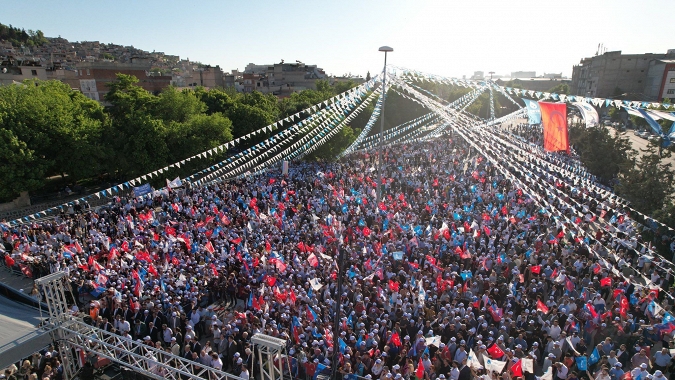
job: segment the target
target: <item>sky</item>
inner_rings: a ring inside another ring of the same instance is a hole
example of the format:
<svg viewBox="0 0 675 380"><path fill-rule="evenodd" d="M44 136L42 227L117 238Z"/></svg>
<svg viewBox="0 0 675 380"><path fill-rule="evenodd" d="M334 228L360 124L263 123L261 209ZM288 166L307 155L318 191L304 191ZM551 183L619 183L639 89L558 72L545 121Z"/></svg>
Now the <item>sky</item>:
<svg viewBox="0 0 675 380"><path fill-rule="evenodd" d="M669 25L675 12L675 0L559 0L414 0L267 1L202 0L198 1L117 0L113 1L72 0L60 3L40 0L0 1L0 23L33 30L41 29L48 37L60 36L71 41L96 41L132 46L149 51L158 51L221 67L226 71L244 68L248 63L265 64L299 61L317 65L332 75L363 75L381 71L385 55L377 50L386 44L395 50L387 56L388 64L449 77L471 76L474 71L494 72L499 75L508 75L513 71L536 71L537 75L556 73L571 76L573 66L583 58L595 55L600 42L610 51L620 50L626 53L662 53L675 48L675 39L669 37Z"/></svg>

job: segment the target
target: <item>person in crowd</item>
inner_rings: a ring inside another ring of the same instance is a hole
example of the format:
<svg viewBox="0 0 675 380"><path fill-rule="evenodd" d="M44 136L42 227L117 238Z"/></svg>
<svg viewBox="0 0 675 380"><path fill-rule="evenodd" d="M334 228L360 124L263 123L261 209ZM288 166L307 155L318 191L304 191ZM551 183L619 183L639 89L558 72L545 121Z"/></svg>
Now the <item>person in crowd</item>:
<svg viewBox="0 0 675 380"><path fill-rule="evenodd" d="M265 334L286 340L298 373L311 377L328 371L336 354L343 375L376 378L414 377L421 365L425 378L465 380L496 373L510 378L540 376L551 371L551 378L565 380L580 373L599 380L614 380L643 365L650 376L671 374L669 347L675 327L672 311L672 272L666 260L652 252L632 213L621 200L593 179L574 156L544 152L519 138L528 128L512 131L450 131L441 138L352 153L336 162L299 162L283 176L277 169L224 182L194 183L182 189L162 190L139 198L116 196L108 206L89 208L51 220L19 225L2 224L1 240L16 261L25 253L56 271L67 269L79 310L95 319L97 327L112 331L126 331L146 344L159 345L182 357L247 378L256 361L251 336ZM590 370L576 368L581 356L587 357ZM381 178L373 171L379 156L383 161ZM87 234L74 234L75 226L85 225ZM340 322L337 335L332 326L336 316ZM495 362L509 362L499 372Z"/></svg>

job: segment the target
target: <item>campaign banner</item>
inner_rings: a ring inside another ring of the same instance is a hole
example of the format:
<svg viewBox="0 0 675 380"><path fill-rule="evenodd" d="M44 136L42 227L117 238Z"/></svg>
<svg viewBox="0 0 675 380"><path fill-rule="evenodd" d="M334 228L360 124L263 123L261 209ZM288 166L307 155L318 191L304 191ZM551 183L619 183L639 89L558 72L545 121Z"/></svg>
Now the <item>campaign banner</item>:
<svg viewBox="0 0 675 380"><path fill-rule="evenodd" d="M566 111L566 103L559 103L539 102L542 118L544 145L544 150L551 152L564 151L568 153L570 149L569 144Z"/></svg>
<svg viewBox="0 0 675 380"><path fill-rule="evenodd" d="M578 108L585 122L587 128L593 127L597 127L599 124L599 116L596 109L591 105L587 103L579 102L572 102L572 104Z"/></svg>
<svg viewBox="0 0 675 380"><path fill-rule="evenodd" d="M150 184L147 183L140 186L136 187L133 188L134 195L135 197L139 197L152 192L153 191Z"/></svg>
<svg viewBox="0 0 675 380"><path fill-rule="evenodd" d="M659 136L663 136L664 134L661 127L646 111L642 109L638 109L637 111L638 111L641 117L643 117L651 128L653 132Z"/></svg>
<svg viewBox="0 0 675 380"><path fill-rule="evenodd" d="M166 180L167 184L167 187L172 188L176 188L182 186L182 182L180 178L181 177L176 177L174 180L170 181L168 179Z"/></svg>
<svg viewBox="0 0 675 380"><path fill-rule="evenodd" d="M528 115L528 122L530 125L537 124L541 124L541 112L540 107L537 101L523 98L521 98L525 103Z"/></svg>

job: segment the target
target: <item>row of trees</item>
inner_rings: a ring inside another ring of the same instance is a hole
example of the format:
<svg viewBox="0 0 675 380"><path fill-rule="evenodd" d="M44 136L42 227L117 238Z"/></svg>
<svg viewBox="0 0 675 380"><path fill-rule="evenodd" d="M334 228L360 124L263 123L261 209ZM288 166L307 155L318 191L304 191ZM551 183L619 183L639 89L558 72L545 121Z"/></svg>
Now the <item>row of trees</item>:
<svg viewBox="0 0 675 380"><path fill-rule="evenodd" d="M156 96L139 87L137 77L119 74L116 82L108 84L109 91L105 97L107 108L58 81L27 81L20 85L0 86L0 201L10 200L23 191L37 193L50 191L45 185L50 177L61 177L70 184L101 181L120 183L215 147L297 113L353 87L353 82L330 84L326 81L316 81L316 90L306 90L282 99L256 92L242 94L229 89L197 89L179 91L171 86ZM307 159L332 159L354 141L369 119L374 107L374 101L366 109L328 143L310 154ZM390 90L387 99L385 115L385 130L431 112L422 106ZM235 149L189 162L164 174L168 178L187 176L267 138L270 134L258 134L255 138L246 140ZM468 88L424 82L417 85L437 94L446 102L451 102L470 92ZM489 116L489 93L483 93L467 110L485 118ZM497 117L513 111L516 107L495 91L495 109ZM161 185L161 179L155 178L153 185Z"/></svg>
<svg viewBox="0 0 675 380"><path fill-rule="evenodd" d="M10 42L14 46L18 47L23 45L30 46L40 46L48 42L42 31L38 30L37 31L21 29L14 27L11 25L4 25L0 23L0 40L5 40Z"/></svg>
<svg viewBox="0 0 675 380"><path fill-rule="evenodd" d="M242 94L225 89L197 89L180 91L171 87L156 96L136 85L138 81L134 76L118 75L117 81L109 84L109 91L105 98L109 106L105 107L58 81L26 81L22 85L0 86L0 201L11 200L23 191L40 191L51 176L65 177L72 184L84 179L98 178L121 182L163 167L242 136L325 100L354 86L352 82L331 85L324 81L317 82L317 90L305 90L283 100L257 92ZM327 149L321 149L309 158L327 158L335 155L353 141L359 132L350 126L364 126L368 115L356 119L335 138ZM185 176L222 159L233 152L225 152L197 162L192 162L168 174ZM269 136L258 134L255 139L247 139L238 149L254 144Z"/></svg>
<svg viewBox="0 0 675 380"><path fill-rule="evenodd" d="M675 205L672 195L675 191L675 178L671 164L665 161L672 156L669 151L660 149L658 143L652 143L639 154L632 147L631 143L626 135L610 131L606 126L600 126L596 128L586 128L582 124L570 126L570 139L585 166L605 184L613 187L616 193L630 202L631 207L644 214L650 215L669 226L675 229Z"/></svg>

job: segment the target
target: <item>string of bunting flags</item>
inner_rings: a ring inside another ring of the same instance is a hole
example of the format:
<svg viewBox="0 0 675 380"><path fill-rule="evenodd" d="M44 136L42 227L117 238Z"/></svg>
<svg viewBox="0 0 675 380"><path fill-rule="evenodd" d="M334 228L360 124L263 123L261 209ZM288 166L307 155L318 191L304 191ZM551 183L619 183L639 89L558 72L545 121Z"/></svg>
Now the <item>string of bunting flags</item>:
<svg viewBox="0 0 675 380"><path fill-rule="evenodd" d="M580 179L577 174L566 170L566 169L555 165L544 160L531 153L522 147L522 142L516 140L516 144L511 143L512 139L503 139L503 144L509 145L512 148L507 152L519 151L522 155L527 156L532 160L536 160L541 167L546 167L549 173L557 174L560 181L568 181L572 178ZM662 263L667 263L674 265L665 258L659 254L650 247L638 241L634 241L637 249L638 247L643 254L647 253L660 258ZM588 183L587 186L592 188L593 190L606 196L613 194L596 186L592 183ZM575 203L576 207L571 208L578 210L583 208L583 205L572 198L569 198L570 202ZM565 198L563 193L555 187L551 188L561 197ZM605 231L618 240L618 236L610 229ZM614 215L622 215L623 213L618 210L611 209ZM672 269L661 266L666 272ZM578 213L578 216L583 217L583 214ZM644 226L632 219L639 225Z"/></svg>
<svg viewBox="0 0 675 380"><path fill-rule="evenodd" d="M288 160L301 158L315 150L336 134L349 122L361 112L374 97L374 92L362 105L358 107L348 116L341 119L337 125L332 126L332 130L329 130L312 138L310 141L306 142L310 135L294 145L295 146L304 143L301 149L291 152L289 151L296 148L294 147L289 148L286 153L282 153L278 159L279 160L288 159Z"/></svg>
<svg viewBox="0 0 675 380"><path fill-rule="evenodd" d="M374 97L374 92L369 95L367 99L352 112L351 115L339 114L337 125L330 120L326 123L321 124L328 124L322 129L315 128L307 135L280 153L255 168L254 172L259 171L262 167L268 166L285 158L293 158L305 150L311 145L315 145L320 146L325 140L327 135L333 136L336 130L339 131L345 123L352 120ZM258 162L256 159L221 176L224 178L236 177L238 173L250 168L254 164ZM281 145L276 145L270 148L268 152L262 153L269 156L269 152L273 152L279 149ZM305 144L299 151L295 151L300 144ZM319 137L324 137L319 143L316 139ZM300 130L295 133L302 133L306 130ZM292 141L291 139L286 139L286 143ZM251 175L244 172L242 175ZM311 138L313 139L309 142L306 142Z"/></svg>
<svg viewBox="0 0 675 380"><path fill-rule="evenodd" d="M346 149L338 156L343 157L348 154L354 151L355 149L361 142L367 136L380 115L383 99L383 95L381 94L375 104L374 109L367 123L355 141Z"/></svg>
<svg viewBox="0 0 675 380"><path fill-rule="evenodd" d="M232 167L239 167L243 161L247 161L249 155L254 151L276 142L275 137L284 137L279 141L284 141L290 133L296 131L304 126L308 127L313 122L319 122L325 117L338 115L336 110L346 104L353 102L352 97L356 96L360 97L370 92L373 87L376 83L376 77L370 81L335 96L323 102L325 108L319 108L315 105L297 113L296 115L306 112L315 111L315 113L310 116L309 121L304 121L300 120L295 124L286 129L279 134L272 136L264 141L219 163L194 174L188 178L193 178L198 175L207 173L225 166L225 169ZM345 112L341 108L340 113ZM295 121L295 117L291 120Z"/></svg>
<svg viewBox="0 0 675 380"><path fill-rule="evenodd" d="M543 200L524 183L518 178L512 175L508 170L504 169L500 162L488 154L486 150L492 151L489 145L484 149L479 146L476 142L478 141L484 143L489 140L490 133L486 133L482 136L476 136L467 128L456 128L455 131L459 133L469 144L473 146L489 159L491 163L495 165L504 176L519 184L524 189L523 191L535 201L537 205L545 209L545 204L556 211L558 215L565 219L569 225L573 222L554 206L547 203L543 203ZM608 268L612 268L613 273L622 277L627 281L634 282L624 276L615 268L603 258L591 247L584 241L584 243L591 252ZM433 109L437 112L441 112L445 114L446 110L443 109L441 105L433 104L429 98L424 103L428 104L429 108ZM634 284L641 288L647 288L650 283L647 279L641 276L646 281L644 285L637 283ZM506 153L506 150L499 152L502 156ZM509 162L513 163L519 160L514 159ZM532 178L532 176L525 176L525 178ZM482 129L476 128L474 129L479 131ZM418 96L422 94L417 93ZM447 115L444 116L449 119Z"/></svg>
<svg viewBox="0 0 675 380"><path fill-rule="evenodd" d="M319 148L329 137L331 137L341 130L343 126L361 112L374 97L376 93L371 93L366 100L349 114L342 114L336 119L330 120L323 129L314 129L279 155L275 156L276 161L269 160L263 164L259 165L260 167L269 165L273 162L284 159L293 159L307 150L311 147ZM248 164L243 167L236 170L234 174L249 168L253 164ZM303 144L299 149L296 148Z"/></svg>
<svg viewBox="0 0 675 380"><path fill-rule="evenodd" d="M369 81L294 114L233 140L189 157L148 173L141 175L136 178L97 192L56 206L50 207L36 213L9 221L10 225L29 223L34 220L46 217L54 213L58 213L66 207L74 205L76 201L83 202L94 198L98 199L115 196L121 191L130 190L148 180L159 176L174 167L179 168L192 160L205 158L234 147L240 143L262 133L271 132L282 127L285 123L289 123L301 118L303 113L310 114L324 109L332 109L337 104L350 101L349 97L357 93L363 95L371 91L378 83L379 75L374 77ZM214 170L224 165L226 160L185 178L186 181L191 181L197 176Z"/></svg>
<svg viewBox="0 0 675 380"><path fill-rule="evenodd" d="M553 185L546 181L536 181L537 174L528 168L521 164L522 160L518 159L515 152L520 150L520 148L488 132L482 132L480 137L483 142L493 149L499 150L500 157L510 157L513 159L505 161L510 163L514 170L524 174L523 177L526 181L543 188L549 196L565 206L567 210L573 210L576 215L574 221L569 217L556 206L554 202L542 198L536 193L528 193L532 198L539 200L538 204L557 210L557 215L552 216L556 219L561 218L567 222L558 224L563 231L568 231L574 237L584 237L584 239L579 238L579 242L588 248L589 252L593 253L597 262L602 262L607 269L613 268L612 273L623 278L641 288L654 289L648 286L652 282L634 268L630 267L641 278L645 281L645 285L640 284L630 280L598 253L596 248L590 246L589 242L592 236L582 229L577 229L571 230L567 226L575 226L584 215L575 207L566 200L577 202L568 197ZM610 248L598 241L596 242L607 252L611 252ZM606 231L615 238L618 237L610 231ZM662 267L665 271L670 269ZM491 140L494 144L488 144ZM581 205L577 203L577 206L581 207ZM506 149L507 146L512 149ZM620 261L616 258L617 263Z"/></svg>
<svg viewBox="0 0 675 380"><path fill-rule="evenodd" d="M593 97L587 97L579 95L569 95L514 88L502 86L493 83L494 86L501 89L507 93L522 96L528 95L542 100L549 99L566 102L581 102L593 104L595 106L603 106L608 107L612 105L618 108L623 107L644 108L642 109L655 108L675 109L675 104L629 100L612 99ZM480 87L485 82L453 78L448 78L437 75L424 73L419 71L396 66L393 72L400 71L407 77L420 81L426 81L444 84L451 84L466 87Z"/></svg>
<svg viewBox="0 0 675 380"><path fill-rule="evenodd" d="M410 129L426 123L435 121L440 117L433 113L429 113L427 114L404 123L397 126L389 129L383 132L382 137L384 139L388 139L390 135L397 135ZM363 140L363 144L369 143L374 140L379 140L380 136L380 133L370 136Z"/></svg>

